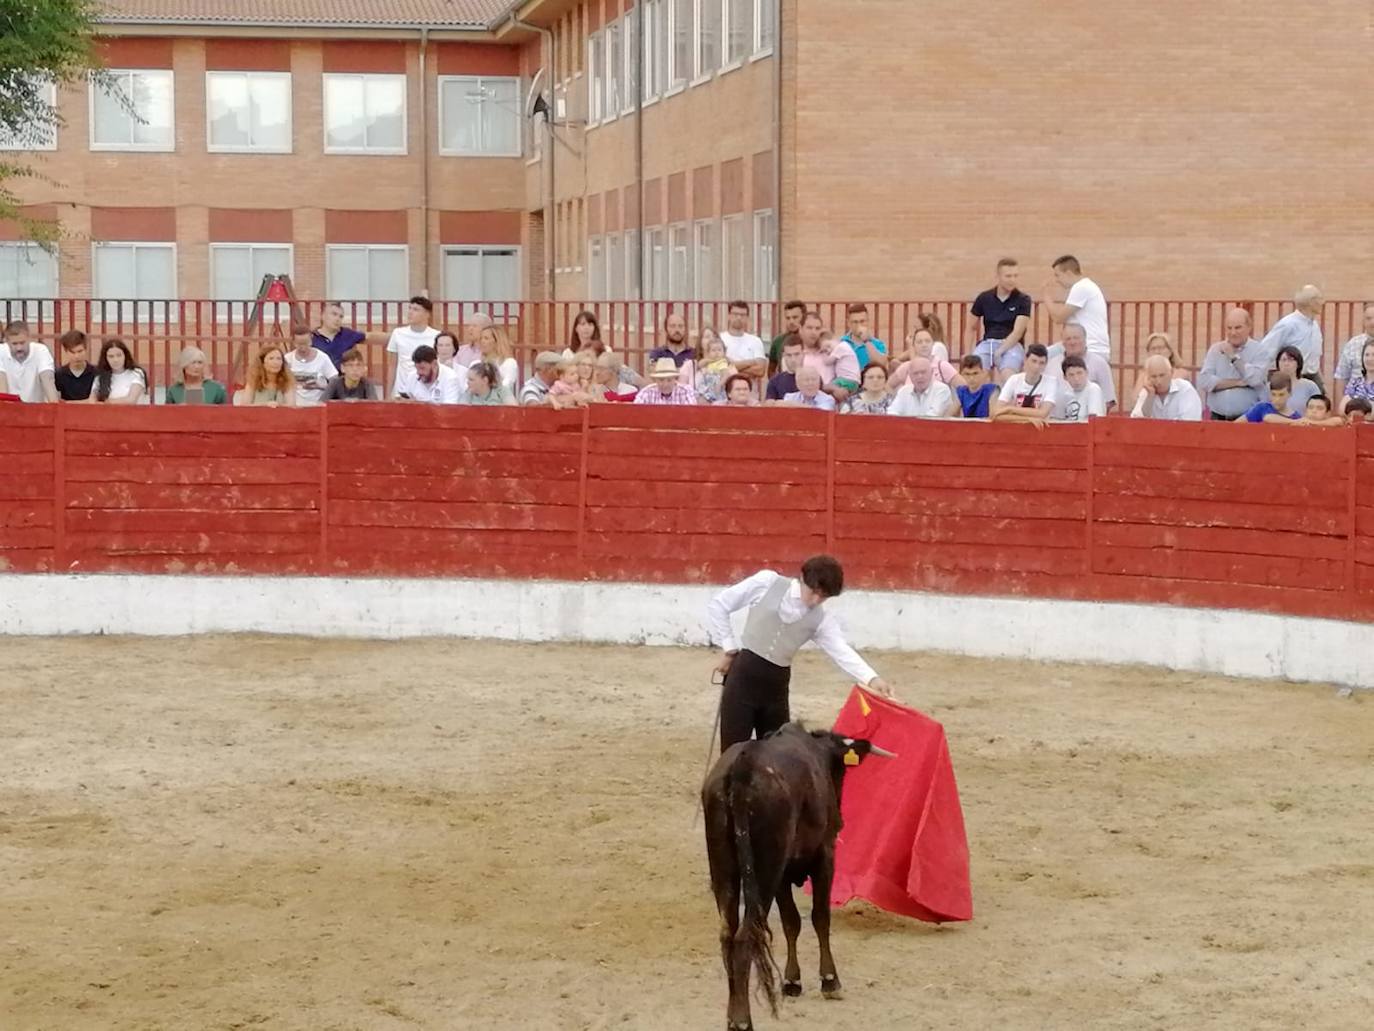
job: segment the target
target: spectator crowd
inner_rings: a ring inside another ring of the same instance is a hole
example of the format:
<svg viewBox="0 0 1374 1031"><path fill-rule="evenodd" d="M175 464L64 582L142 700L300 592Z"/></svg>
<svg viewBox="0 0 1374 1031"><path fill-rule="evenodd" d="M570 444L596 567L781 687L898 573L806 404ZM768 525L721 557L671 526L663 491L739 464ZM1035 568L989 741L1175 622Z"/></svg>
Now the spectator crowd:
<svg viewBox="0 0 1374 1031"><path fill-rule="evenodd" d="M767 343L750 329L751 305L730 302L725 328L702 327L692 342L683 313L667 313L643 374L628 366L604 339L595 313L583 310L575 317L566 349L539 351L524 381L507 328L478 313L457 334L432 326L433 304L421 295L409 300L406 323L391 330L385 345L396 367L389 385L369 376L365 334L346 325L342 305L326 303L315 328L297 327L291 342L254 345L242 386L231 387L208 376L207 355L194 346L180 352L162 403L295 407L342 401L569 408L604 403L658 405L789 406L853 414L1043 424L1077 422L1118 412L1140 419L1240 421L1310 426L1340 425L1369 416L1374 398L1374 303L1363 309L1363 331L1343 343L1333 370L1323 370L1322 293L1306 285L1294 295L1295 309L1258 336L1246 309L1226 311L1223 338L1211 344L1194 378L1180 363L1168 333L1151 333L1130 389L1118 398L1106 298L1073 255L1056 260L1039 296L1059 338L1047 343L1030 340L1033 298L1020 289L1018 261L1006 257L996 264L993 284L972 300L970 331L956 365L940 319L927 313L899 346L873 336L866 305L848 305L844 327L828 328L820 314L798 300L783 304L783 330ZM0 350L0 394L25 402L150 403L149 379L124 340L105 336L94 359L86 333L71 329L56 340L63 365L22 320L8 323Z"/></svg>

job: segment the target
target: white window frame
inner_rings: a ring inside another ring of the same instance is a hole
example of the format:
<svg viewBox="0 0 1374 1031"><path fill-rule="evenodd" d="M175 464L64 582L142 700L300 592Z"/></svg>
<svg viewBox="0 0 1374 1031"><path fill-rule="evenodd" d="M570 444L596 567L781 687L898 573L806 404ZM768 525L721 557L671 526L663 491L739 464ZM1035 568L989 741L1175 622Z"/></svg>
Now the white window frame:
<svg viewBox="0 0 1374 1031"><path fill-rule="evenodd" d="M444 279L444 296L448 298L473 301L477 304L499 304L524 301L524 289L517 292L522 296L501 298L475 298L463 296L447 281L446 260L449 251L476 251L481 257L490 252L513 253L517 264L516 284L525 284L525 269L522 246L514 244L479 244L445 243L440 245L439 254L441 275ZM465 305L465 312L471 306Z"/></svg>
<svg viewBox="0 0 1374 1031"><path fill-rule="evenodd" d="M638 229L629 229L623 233L625 258L624 264L625 288L624 292L626 300L642 300L640 288L641 279L638 273L643 253L641 233Z"/></svg>
<svg viewBox="0 0 1374 1031"><path fill-rule="evenodd" d="M50 136L47 141L32 146L6 142L4 137L0 135L0 152L49 152L57 150L57 140L60 126L55 123L50 126ZM56 84L50 80L44 83L44 100L55 112L57 107Z"/></svg>
<svg viewBox="0 0 1374 1031"><path fill-rule="evenodd" d="M31 241L17 240L13 241L0 241L0 253L11 250L33 253L49 263L52 271L52 291L48 298L24 296L17 291L18 281L14 292L2 291L0 296L8 300L9 318L40 319L52 319L54 312L54 299L60 296L61 263L57 254L47 252L38 244ZM15 257L20 261L26 260L21 253ZM35 308L32 304L33 300L39 302Z"/></svg>
<svg viewBox="0 0 1374 1031"><path fill-rule="evenodd" d="M696 219L692 224L691 240L693 269L693 288L700 300L719 300L722 291L721 238L718 218ZM711 245L708 249L701 246L703 230L709 230L711 235ZM712 267L709 271L711 275L707 276L702 265L703 259L709 255ZM712 282L706 284L708 277Z"/></svg>
<svg viewBox="0 0 1374 1031"><path fill-rule="evenodd" d="M148 305L148 324L169 324L177 322L179 269L178 256L178 244L174 241L145 241L101 240L91 242L91 303L99 313L99 317L108 322L105 305L120 303L118 319L123 322L136 324L140 322L138 304ZM172 260L172 281L169 296L162 298L125 298L102 296L100 284L96 282L99 266L98 255L101 249L114 247L170 249ZM125 314L124 303L134 306L129 314ZM158 318L158 306L162 308Z"/></svg>
<svg viewBox="0 0 1374 1031"><path fill-rule="evenodd" d="M749 226L742 212L723 217L720 221L720 262L719 266L722 292L726 295L725 300L747 298L752 291L752 253L749 239L745 234ZM729 246L732 229L738 230L739 238L734 247ZM735 270L738 278L731 282L732 265L738 266Z"/></svg>
<svg viewBox="0 0 1374 1031"><path fill-rule="evenodd" d="M287 72L216 70L207 70L205 74L205 98L206 148L208 153L249 153L288 154L293 153L294 137L294 87L292 74ZM218 76L241 76L250 82L254 79L284 81L287 87L287 116L286 125L287 141L285 147L270 147L250 144L242 146L237 145L215 144L211 142L212 127L209 98L211 80Z"/></svg>
<svg viewBox="0 0 1374 1031"><path fill-rule="evenodd" d="M442 75L437 77L438 109L437 127L439 152L441 156L486 157L500 158L523 157L523 106L525 92L522 80L517 76ZM459 82L477 83L480 87L484 82L498 80L505 82L514 82L516 87L516 106L515 117L517 121L516 146L513 151L467 150L451 147L445 147L443 142L444 130L445 84Z"/></svg>
<svg viewBox="0 0 1374 1031"><path fill-rule="evenodd" d="M328 73L322 73L321 88L321 112L323 148L325 154L336 155L391 156L408 155L409 122L408 118L409 92L409 77L404 73ZM377 147L365 145L361 147L332 147L329 142L328 94L327 84L329 80L346 78L371 79L388 78L401 80L403 84L401 114L401 147Z"/></svg>
<svg viewBox="0 0 1374 1031"><path fill-rule="evenodd" d="M642 86L639 75L640 35L636 30L639 23L641 7L637 6L624 13L621 19L621 31L623 64L621 96L621 114L625 116L633 114L641 100L640 93Z"/></svg>
<svg viewBox="0 0 1374 1031"><path fill-rule="evenodd" d="M667 236L668 266L667 279L669 300L685 301L694 300L695 282L695 269L693 251L693 227L688 221L669 224ZM676 242L680 233L681 245Z"/></svg>
<svg viewBox="0 0 1374 1031"><path fill-rule="evenodd" d="M404 297L378 299L372 296L359 298L342 294L331 280L330 257L332 252L359 250L367 252L377 250L400 251L404 256L407 285L410 281L409 244L376 244L330 243L325 245L325 264L326 296L346 303L353 302L355 314L359 304L363 305L369 322L380 322L385 320L386 316L387 301L405 301ZM368 294L372 293L369 283ZM403 294L410 292L407 287Z"/></svg>
<svg viewBox="0 0 1374 1031"><path fill-rule="evenodd" d="M656 57L656 46L657 30L661 13L660 0L641 0L639 20L641 24L642 74L640 85L640 95L643 106L648 106L656 102L659 98Z"/></svg>
<svg viewBox="0 0 1374 1031"><path fill-rule="evenodd" d="M88 148L94 152L145 152L162 153L175 152L176 142L176 87L174 70L164 68L118 68L106 70L108 74L117 76L125 74L164 75L168 77L171 108L170 140L167 144L113 143L97 143L96 138L96 94L102 90L94 79L88 81Z"/></svg>
<svg viewBox="0 0 1374 1031"><path fill-rule="evenodd" d="M607 300L614 301L624 300L626 295L624 235L620 232L605 234L606 286Z"/></svg>
<svg viewBox="0 0 1374 1031"><path fill-rule="evenodd" d="M644 300L668 300L668 241L666 228L660 225L645 228L643 235L642 261L645 292Z"/></svg>
<svg viewBox="0 0 1374 1031"><path fill-rule="evenodd" d="M771 18L766 16L764 9L764 0L753 0L754 14L753 22L754 26L751 61L762 59L772 54L775 46L776 24L780 0L770 0L773 8ZM765 28L768 34L765 38Z"/></svg>
<svg viewBox="0 0 1374 1031"><path fill-rule="evenodd" d="M606 300L607 287L606 282L607 269L604 242L601 234L588 236L586 265L587 271L587 295L590 300Z"/></svg>
<svg viewBox="0 0 1374 1031"><path fill-rule="evenodd" d="M720 73L724 74L742 67L749 58L754 49L756 14L756 5L753 0L721 0L720 58L721 62ZM747 6L749 10L747 21L746 36L742 52L738 55L732 58L729 52L729 44L732 19L736 6Z"/></svg>
<svg viewBox="0 0 1374 1031"><path fill-rule="evenodd" d="M753 266L752 282L753 301L777 301L778 286L777 279L777 233L776 214L774 209L758 209L753 214Z"/></svg>
<svg viewBox="0 0 1374 1031"><path fill-rule="evenodd" d="M693 86L702 84L710 80L721 71L724 61L724 21L723 0L696 0L694 14L692 63L694 72L688 83ZM703 68L702 53L702 30L703 26L702 11L713 8L717 12L716 64L710 68Z"/></svg>
<svg viewBox="0 0 1374 1031"><path fill-rule="evenodd" d="M603 113L605 89L604 60L604 38L600 30L590 34L587 41L586 66L589 70L587 81L587 124L589 128L601 124Z"/></svg>
<svg viewBox="0 0 1374 1031"><path fill-rule="evenodd" d="M294 244L290 243L260 241L256 242L228 242L222 241L209 243L209 278L211 299L216 302L214 306L216 323L223 324L232 321L234 304L244 304L245 314L256 299L256 291L261 283L253 284L253 296L219 297L216 288L216 256L223 251L247 249L250 253L250 265L253 249L287 250L287 275L294 279ZM265 310L271 305L279 323L284 315L289 324L289 302L263 302Z"/></svg>
<svg viewBox="0 0 1374 1031"><path fill-rule="evenodd" d="M695 76L696 52L696 33L695 29L696 7L696 0L668 0L668 17L667 42L665 55L666 73L664 96L671 96L686 89ZM679 4L684 4L691 13L692 24L688 26L687 38L688 60L686 69L678 68L676 42L678 30L678 20Z"/></svg>
<svg viewBox="0 0 1374 1031"><path fill-rule="evenodd" d="M621 21L617 19L605 25L602 33L604 66L601 124L609 123L620 116L620 76L623 71L624 55ZM615 52L613 57L611 42L613 31L616 41Z"/></svg>

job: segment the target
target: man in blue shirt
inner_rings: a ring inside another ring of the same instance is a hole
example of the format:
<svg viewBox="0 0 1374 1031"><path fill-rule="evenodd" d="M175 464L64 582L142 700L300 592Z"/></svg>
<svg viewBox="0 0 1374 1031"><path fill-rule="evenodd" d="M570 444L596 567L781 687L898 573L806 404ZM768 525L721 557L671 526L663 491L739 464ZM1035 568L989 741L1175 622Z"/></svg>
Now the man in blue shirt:
<svg viewBox="0 0 1374 1031"><path fill-rule="evenodd" d="M956 394L960 407L960 413L963 418L976 419L985 419L990 417L990 405L992 398L998 396L999 388L995 383L990 382L982 360L977 354L967 354L960 361L960 373L965 383L957 388Z"/></svg>
<svg viewBox="0 0 1374 1031"><path fill-rule="evenodd" d="M788 394L798 391L796 374L802 364L803 344L800 335L796 333L790 333L785 336L780 353L781 370L768 381L764 400L782 402Z"/></svg>
<svg viewBox="0 0 1374 1031"><path fill-rule="evenodd" d="M330 301L325 303L321 311L320 324L311 334L313 347L325 353L337 369L341 370L343 355L349 351L364 344L366 340L366 334L343 325L344 313L342 305L336 301Z"/></svg>
<svg viewBox="0 0 1374 1031"><path fill-rule="evenodd" d="M664 343L650 351L648 357L650 366L660 358L672 358L679 368L695 357L695 350L686 342L687 330L686 320L682 314L674 312L665 317L663 329L664 335Z"/></svg>
<svg viewBox="0 0 1374 1031"><path fill-rule="evenodd" d="M861 372L870 364L875 363L889 369L890 358L887 346L882 340L870 335L868 328L869 315L866 306L857 303L847 306L847 332L841 341L850 345L858 358Z"/></svg>

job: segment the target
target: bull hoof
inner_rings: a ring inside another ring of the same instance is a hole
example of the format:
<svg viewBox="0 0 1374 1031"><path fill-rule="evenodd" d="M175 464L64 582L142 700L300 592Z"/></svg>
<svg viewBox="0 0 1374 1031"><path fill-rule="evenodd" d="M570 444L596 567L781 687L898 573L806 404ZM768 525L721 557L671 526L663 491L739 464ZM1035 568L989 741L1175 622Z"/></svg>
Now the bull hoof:
<svg viewBox="0 0 1374 1031"><path fill-rule="evenodd" d="M782 987L783 995L790 997L798 997L802 995L803 991L802 984L798 981L784 981Z"/></svg>
<svg viewBox="0 0 1374 1031"><path fill-rule="evenodd" d="M832 976L827 978L822 978L821 990L824 998L828 1000L841 1000L843 997L842 985L838 976Z"/></svg>

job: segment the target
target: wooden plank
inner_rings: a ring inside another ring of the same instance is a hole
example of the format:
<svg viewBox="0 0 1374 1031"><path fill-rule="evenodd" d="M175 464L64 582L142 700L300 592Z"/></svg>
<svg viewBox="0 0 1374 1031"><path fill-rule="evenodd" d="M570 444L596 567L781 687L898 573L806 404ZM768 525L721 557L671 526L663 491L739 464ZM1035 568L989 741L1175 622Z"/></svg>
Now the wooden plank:
<svg viewBox="0 0 1374 1031"><path fill-rule="evenodd" d="M1362 458L1374 458L1374 424L1366 422L1350 428L1355 435L1356 443L1356 454Z"/></svg>
<svg viewBox="0 0 1374 1031"><path fill-rule="evenodd" d="M575 482L580 472L579 456L555 454L448 452L443 453L401 452L359 446L333 448L327 460L329 474L376 475L401 475L422 477L526 477L536 480L566 480Z"/></svg>
<svg viewBox="0 0 1374 1031"><path fill-rule="evenodd" d="M35 404L3 402L0 406L0 433L1 439L18 429L50 429L55 425L56 407L45 404Z"/></svg>
<svg viewBox="0 0 1374 1031"><path fill-rule="evenodd" d="M1042 444L1039 437L1028 437L1020 447L996 447L981 443L951 441L934 446L915 448L911 447L876 450L870 442L836 440L836 453L841 469L850 464L899 465L927 466L934 465L1005 468L1011 466L1022 470L1022 479L1031 480L1030 470L1047 469L1087 470L1087 449L1082 447L1066 447ZM1027 427L1025 432L1036 434L1035 428Z"/></svg>
<svg viewBox="0 0 1374 1031"><path fill-rule="evenodd" d="M556 433L480 431L431 427L427 430L386 428L352 429L335 428L331 425L332 432L343 435L343 440L335 439L334 446L345 448L360 446L398 452L436 453L441 452L469 452L488 453L511 452L575 455L580 452L580 433Z"/></svg>
<svg viewBox="0 0 1374 1031"><path fill-rule="evenodd" d="M721 406L658 406L610 404L590 406L589 425L593 431L606 428L671 430L714 430L768 433L781 438L804 434L823 436L828 432L824 412L785 407L749 408L729 408Z"/></svg>
<svg viewBox="0 0 1374 1031"><path fill-rule="evenodd" d="M1302 533L1214 527L1164 526L1150 524L1096 523L1093 532L1094 544L1101 549L1128 548L1164 548L1304 559L1311 557L1338 560L1345 555L1345 538L1317 536Z"/></svg>
<svg viewBox="0 0 1374 1031"><path fill-rule="evenodd" d="M427 435L450 431L498 432L508 434L543 434L563 433L575 435L581 432L582 414L577 410L525 409L513 407L442 406L385 403L329 404L326 410L331 436L343 441L379 429L411 429Z"/></svg>
<svg viewBox="0 0 1374 1031"><path fill-rule="evenodd" d="M215 484L244 486L255 485L318 484L320 463L318 458L279 458L267 463L254 458L192 458L132 457L112 462L108 458L68 456L64 465L68 483L88 482L191 485Z"/></svg>
<svg viewBox="0 0 1374 1031"><path fill-rule="evenodd" d="M234 532L266 535L319 532L320 516L318 512L241 511L118 510L69 509L65 515L64 524L67 531L85 538L110 533L209 532Z"/></svg>
<svg viewBox="0 0 1374 1031"><path fill-rule="evenodd" d="M312 554L317 546L319 534L295 532L249 533L221 531L212 524L203 531L157 531L144 528L121 532L91 532L73 544L83 555L200 555L251 554L257 552L265 554Z"/></svg>
<svg viewBox="0 0 1374 1031"><path fill-rule="evenodd" d="M1357 469L1355 486L1356 492L1356 505L1363 507L1374 507L1374 462L1369 462L1366 468L1365 460L1361 460Z"/></svg>
<svg viewBox="0 0 1374 1031"><path fill-rule="evenodd" d="M586 530L590 533L639 532L667 533L674 536L693 531L719 535L741 534L746 535L765 533L785 523L787 515L778 513L762 513L750 510L633 508L625 507L602 507L592 504L587 507ZM817 522L816 531L823 536L823 527Z"/></svg>
<svg viewBox="0 0 1374 1031"><path fill-rule="evenodd" d="M310 553L293 555L258 552L236 554L193 555L173 554L108 554L86 548L83 542L68 542L69 556L68 572L197 575L301 575L316 572L317 556L313 547Z"/></svg>
<svg viewBox="0 0 1374 1031"><path fill-rule="evenodd" d="M522 580L558 578L551 562L549 549L506 550L494 547L462 548L446 544L407 553L331 553L326 560L327 571L337 574L427 577L440 576L462 576Z"/></svg>
<svg viewBox="0 0 1374 1031"><path fill-rule="evenodd" d="M1312 474L1305 468L1294 470L1277 480L1268 474L1262 476L1246 472L1237 472L1118 468L1099 468L1095 471L1094 493L1130 496L1208 500L1219 506L1235 502L1266 504L1301 496L1309 506L1334 509L1347 503L1347 489L1344 477L1336 480Z"/></svg>
<svg viewBox="0 0 1374 1031"><path fill-rule="evenodd" d="M1253 453L1231 450L1205 450L1193 448L1153 449L1127 445L1099 445L1093 450L1097 470L1108 468L1152 469L1182 471L1227 473L1253 476L1259 482L1272 475L1275 468L1276 455L1261 450ZM1300 468L1309 475L1342 481L1348 474L1348 461L1338 456L1326 455L1307 455L1300 458L1289 456L1282 458L1284 468Z"/></svg>
<svg viewBox="0 0 1374 1031"><path fill-rule="evenodd" d="M661 508L677 509L718 508L744 509L765 513L824 513L827 507L824 487L818 484L752 483L719 483L661 482L648 480L643 483L622 487L603 482L589 485L588 502L602 507Z"/></svg>
<svg viewBox="0 0 1374 1031"><path fill-rule="evenodd" d="M1062 469L1042 468L1028 474L1023 468L1001 466L973 467L939 464L923 465L906 463L892 464L849 463L836 466L836 485L841 488L872 485L894 485L918 488L941 488L1006 492L1014 486L1017 492L1065 492L1086 491L1088 483L1086 469Z"/></svg>
<svg viewBox="0 0 1374 1031"><path fill-rule="evenodd" d="M546 481L536 478L493 477L481 478L461 477L449 478L426 476L335 474L328 477L329 498L334 501L345 500L486 502L561 505L575 505L577 501L577 483L565 480Z"/></svg>
<svg viewBox="0 0 1374 1031"><path fill-rule="evenodd" d="M320 408L288 408L160 405L150 406L67 405L63 412L66 431L73 432L121 435L127 433L242 435L267 435L288 434L318 436L324 415Z"/></svg>
<svg viewBox="0 0 1374 1031"><path fill-rule="evenodd" d="M902 487L881 487L840 492L836 499L836 513L861 512L994 518L998 517L1034 519L1081 520L1086 516L1086 497L1082 494L1049 492L1030 494L936 490Z"/></svg>
<svg viewBox="0 0 1374 1031"><path fill-rule="evenodd" d="M232 434L199 432L175 433L138 432L134 433L109 433L69 431L64 436L67 456L105 456L119 458L138 456L160 457L247 458L318 458L321 453L318 434L268 433L244 433Z"/></svg>
<svg viewBox="0 0 1374 1031"><path fill-rule="evenodd" d="M836 513L836 537L842 540L861 539L885 543L888 549L916 543L950 543L974 545L1017 545L1026 547L1083 548L1087 539L1086 522L1082 519L1040 519L865 513Z"/></svg>
<svg viewBox="0 0 1374 1031"><path fill-rule="evenodd" d="M1235 503L1220 507L1207 501L1141 498L1097 495L1095 499L1095 519L1099 522L1117 522L1183 526L1227 526L1235 528L1299 532L1321 535L1343 536L1346 531L1346 511L1311 509L1298 505L1260 505Z"/></svg>
<svg viewBox="0 0 1374 1031"><path fill-rule="evenodd" d="M1374 507L1369 506L1357 505L1356 514L1355 534L1357 538L1374 538Z"/></svg>
<svg viewBox="0 0 1374 1031"><path fill-rule="evenodd" d="M589 439L589 453L599 455L615 455L658 458L709 458L719 461L743 459L773 459L784 453L789 459L804 459L822 462L826 454L826 437L806 434L788 436L784 445L774 433L761 434L740 431L724 432L693 430L672 431L660 430L601 429L591 432Z"/></svg>
<svg viewBox="0 0 1374 1031"><path fill-rule="evenodd" d="M4 475L0 480L0 486L6 482L28 477L49 478L53 475L54 465L54 452L49 450L45 452L19 453L10 454L3 462Z"/></svg>
<svg viewBox="0 0 1374 1031"><path fill-rule="evenodd" d="M1289 584L1282 586L1219 584L1195 580L1118 575L1097 572L1093 575L1094 593L1102 600L1107 600L1270 612L1326 618L1352 619L1352 603L1347 592L1313 589L1309 586ZM1367 612L1359 618L1369 618Z"/></svg>
<svg viewBox="0 0 1374 1031"><path fill-rule="evenodd" d="M330 525L368 527L416 527L466 529L496 529L508 531L537 530L576 531L577 511L574 506L515 505L488 503L439 503L335 500L330 505Z"/></svg>
<svg viewBox="0 0 1374 1031"><path fill-rule="evenodd" d="M54 548L18 548L7 546L0 546L0 572L9 573L43 573L55 571Z"/></svg>
<svg viewBox="0 0 1374 1031"><path fill-rule="evenodd" d="M0 523L0 554L8 554L12 551L53 550L55 541L55 532L51 522L44 524L17 525Z"/></svg>
<svg viewBox="0 0 1374 1031"><path fill-rule="evenodd" d="M1035 573L1076 576L1087 572L1085 553L1069 549L1033 546L943 544L893 549L890 541L853 538L836 545L842 556L860 553L871 562L874 556L886 554L892 571L914 586L927 584L927 570L948 570L994 574L988 586L994 586L1002 573Z"/></svg>
<svg viewBox="0 0 1374 1031"><path fill-rule="evenodd" d="M0 527L18 528L52 526L54 521L54 505L52 500L34 499L0 501Z"/></svg>
<svg viewBox="0 0 1374 1031"><path fill-rule="evenodd" d="M19 500L29 501L36 500L53 500L53 474L50 470L46 476L0 477L0 501Z"/></svg>
<svg viewBox="0 0 1374 1031"><path fill-rule="evenodd" d="M231 486L215 485L179 485L156 483L92 483L68 482L65 502L69 509L129 509L196 510L212 513L223 511L268 509L292 511L315 511L320 507L319 484L280 484Z"/></svg>
<svg viewBox="0 0 1374 1031"><path fill-rule="evenodd" d="M1274 460L1285 461L1300 455L1348 456L1351 444L1348 429L1340 428L1312 428L1264 424L1199 422L1189 423L1142 419L1108 418L1091 422L1094 445L1123 445L1144 450L1166 450L1184 448L1269 454Z"/></svg>
<svg viewBox="0 0 1374 1031"><path fill-rule="evenodd" d="M894 446L910 450L918 444L937 451L945 446L983 447L992 452L1014 452L1022 448L1061 447L1077 450L1087 448L1091 440L1087 424L1052 425L1041 431L1032 426L956 419L866 418L840 417L836 423L837 444L842 455L892 450Z"/></svg>
<svg viewBox="0 0 1374 1031"><path fill-rule="evenodd" d="M874 562L871 555L860 554L841 544L838 550L845 567L847 587L876 590L922 591L980 596L989 595L1046 597L1073 597L1084 577L1056 572L1051 573L1003 570L994 579L986 570L949 568L925 564ZM996 627L989 624L989 633L995 633Z"/></svg>
<svg viewBox="0 0 1374 1031"><path fill-rule="evenodd" d="M329 556L340 556L341 562L350 563L363 558L384 558L397 563L399 568L410 568L410 556L433 552L488 551L537 554L547 562L553 549L565 548L569 539L566 530L523 530L516 533L506 529L460 529L402 526L388 528L385 533L358 535L331 526L329 536Z"/></svg>
<svg viewBox="0 0 1374 1031"><path fill-rule="evenodd" d="M52 428L20 426L22 427L6 427L0 430L0 454L16 455L51 454L55 448L55 436ZM6 407L0 403L0 408Z"/></svg>
<svg viewBox="0 0 1374 1031"><path fill-rule="evenodd" d="M587 555L593 558L602 556L623 557L631 556L642 561L681 560L754 562L756 569L771 566L786 568L797 567L807 558L825 550L824 534L767 534L745 535L643 532L589 533L586 539Z"/></svg>
<svg viewBox="0 0 1374 1031"><path fill-rule="evenodd" d="M627 459L620 456L588 455L589 491L596 491L598 480L631 485L629 489L636 489L637 485L646 481L708 483L751 483L824 485L824 470L815 462L801 462L783 458L765 461L747 459L738 461L721 458L681 458L668 462L656 462L651 459ZM785 446L780 441L779 448L782 452Z"/></svg>
<svg viewBox="0 0 1374 1031"><path fill-rule="evenodd" d="M1344 562L1339 559L1308 558L1302 561L1299 570L1292 561L1265 555L1245 555L1170 548L1135 548L1119 546L1095 553L1095 573L1203 581L1233 586L1239 592L1245 584L1278 587L1292 586L1297 579L1310 588L1326 585L1337 591L1344 585Z"/></svg>

